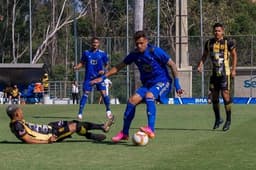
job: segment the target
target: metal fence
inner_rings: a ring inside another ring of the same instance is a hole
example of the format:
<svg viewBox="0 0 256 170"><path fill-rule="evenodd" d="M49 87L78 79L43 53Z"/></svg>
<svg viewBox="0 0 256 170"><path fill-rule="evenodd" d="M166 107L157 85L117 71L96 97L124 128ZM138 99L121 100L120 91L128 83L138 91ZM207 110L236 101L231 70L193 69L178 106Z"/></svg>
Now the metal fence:
<svg viewBox="0 0 256 170"><path fill-rule="evenodd" d="M205 42L209 37L203 37L203 38L196 36L192 37L188 37L188 47L189 63L192 67L192 75L193 73L192 82L192 93L193 97L201 97L203 92L204 96L206 96L208 91L209 79L211 72L211 66L210 62L206 62L205 66L205 70L203 76L197 72L197 64L201 57L202 50L202 46L201 41ZM129 41L124 37L102 37L101 40L101 49L105 50L109 55L110 63L112 66L116 64L122 60L128 51L133 48L133 39L129 37ZM238 61L237 67L256 67L256 59L255 55L256 47L256 39L255 35L249 35L247 36L232 36L228 37L235 40L237 45ZM135 82L133 77L134 73L134 69L128 69L130 70L128 74L130 78L128 83L126 70L122 70L119 74L111 77L111 81L113 82L113 86L109 93L112 98L119 98L121 103L125 103L128 95L129 97L134 91L133 87ZM65 81L66 82L55 81L50 83L50 96L53 98L66 98L71 96L71 82ZM175 47L175 37L160 37L160 46L170 54L175 62L175 51L173 47ZM80 38L79 45L79 50L81 55L83 50L90 48L90 37L86 38ZM99 92L92 91L89 101L91 103L96 103L99 96ZM80 91L82 91L83 71L79 71L79 83ZM155 44L157 43L157 37L149 37L150 43ZM251 78L256 75L251 69ZM252 90L253 92L256 88L252 86ZM129 48L127 51L127 42ZM169 95L172 97L173 93Z"/></svg>

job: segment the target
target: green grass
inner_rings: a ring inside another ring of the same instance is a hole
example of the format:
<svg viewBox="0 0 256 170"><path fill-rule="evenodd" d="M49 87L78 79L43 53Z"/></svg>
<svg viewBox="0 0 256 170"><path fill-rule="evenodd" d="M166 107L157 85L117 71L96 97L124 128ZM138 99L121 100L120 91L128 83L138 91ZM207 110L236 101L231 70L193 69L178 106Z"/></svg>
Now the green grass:
<svg viewBox="0 0 256 170"><path fill-rule="evenodd" d="M102 170L109 169L113 170L117 169L162 170L170 170L174 169L181 170L210 170L223 169L228 170L255 169L256 163L256 150L255 143L256 135L255 131L256 127L256 120L255 105L233 105L233 116L231 130L224 132L220 130L215 131L211 130L213 123L213 115L210 105L158 105L157 121L156 122L156 138L150 141L146 147L133 146L131 141L113 144L110 139L114 135L121 129L122 125L123 113L126 105L112 105L112 110L116 115L116 122L109 133L107 135L107 139L103 142L93 142L75 134L72 138L60 143L44 145L30 145L20 143L10 131L8 126L9 120L5 112L6 105L0 105L0 165L0 170L12 170L16 169L23 170L42 170L55 169L53 170L73 169L77 170L82 169ZM26 120L31 122L40 123L46 123L61 119L70 120L75 119L78 106L72 105L23 105ZM100 123L105 120L104 105L89 105L86 107L85 120ZM145 105L141 105L137 108L135 117L130 132L131 134L137 131L139 127L146 124ZM221 106L223 114L223 106Z"/></svg>

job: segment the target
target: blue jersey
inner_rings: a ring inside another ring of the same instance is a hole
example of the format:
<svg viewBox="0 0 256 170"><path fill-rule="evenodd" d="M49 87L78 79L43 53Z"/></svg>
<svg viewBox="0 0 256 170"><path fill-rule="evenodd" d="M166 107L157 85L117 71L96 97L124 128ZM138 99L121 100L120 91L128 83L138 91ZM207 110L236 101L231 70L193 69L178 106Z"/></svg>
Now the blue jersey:
<svg viewBox="0 0 256 170"><path fill-rule="evenodd" d="M98 50L95 51L89 50L84 51L80 62L84 64L85 68L85 80L92 80L100 76L99 73L99 71L106 71L105 68L105 67L108 63L108 58L106 52L103 51L98 49Z"/></svg>
<svg viewBox="0 0 256 170"><path fill-rule="evenodd" d="M139 70L140 74L140 78L143 85L144 86L149 87L159 82L166 82L171 81L171 77L169 75L167 67L167 64L171 57L160 48L151 46L149 44L144 53L141 53L137 51L136 50L130 53L123 61L125 64L129 65L134 62L137 66Z"/></svg>

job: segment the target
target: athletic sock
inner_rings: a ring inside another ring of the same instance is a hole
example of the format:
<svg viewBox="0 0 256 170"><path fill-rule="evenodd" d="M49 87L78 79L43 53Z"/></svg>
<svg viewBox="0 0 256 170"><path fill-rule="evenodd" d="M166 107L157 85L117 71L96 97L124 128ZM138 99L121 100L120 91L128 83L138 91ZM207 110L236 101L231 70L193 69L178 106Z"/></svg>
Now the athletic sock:
<svg viewBox="0 0 256 170"><path fill-rule="evenodd" d="M156 108L154 99L150 98L146 98L147 111L148 125L154 133L155 130L155 126L156 112Z"/></svg>
<svg viewBox="0 0 256 170"><path fill-rule="evenodd" d="M127 135L129 135L129 130L130 126L135 114L135 109L136 105L134 105L129 102L127 102L127 104L126 109L124 113L124 117L123 122L124 120L123 129L123 133Z"/></svg>
<svg viewBox="0 0 256 170"><path fill-rule="evenodd" d="M83 95L80 101L80 105L78 114L83 114L83 111L86 104L88 98L88 94L83 94Z"/></svg>
<svg viewBox="0 0 256 170"><path fill-rule="evenodd" d="M212 104L215 116L215 120L217 121L220 120L220 109L219 102L213 102L213 104Z"/></svg>
<svg viewBox="0 0 256 170"><path fill-rule="evenodd" d="M225 106L226 116L226 121L231 121L231 102L225 102Z"/></svg>
<svg viewBox="0 0 256 170"><path fill-rule="evenodd" d="M106 111L109 111L110 109L110 99L108 95L104 95L106 96L103 96L103 100L106 108Z"/></svg>

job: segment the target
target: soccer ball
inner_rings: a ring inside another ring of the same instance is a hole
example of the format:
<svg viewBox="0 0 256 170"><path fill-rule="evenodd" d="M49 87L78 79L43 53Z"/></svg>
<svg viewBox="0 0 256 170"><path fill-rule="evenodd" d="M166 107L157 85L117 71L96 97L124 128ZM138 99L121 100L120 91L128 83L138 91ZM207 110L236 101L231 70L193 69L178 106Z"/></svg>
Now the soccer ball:
<svg viewBox="0 0 256 170"><path fill-rule="evenodd" d="M149 140L149 138L147 134L141 131L137 131L137 132L133 134L132 139L132 140L134 144L135 145L140 146L144 146L148 144Z"/></svg>

